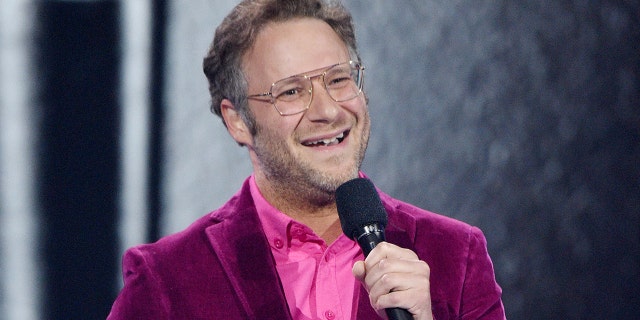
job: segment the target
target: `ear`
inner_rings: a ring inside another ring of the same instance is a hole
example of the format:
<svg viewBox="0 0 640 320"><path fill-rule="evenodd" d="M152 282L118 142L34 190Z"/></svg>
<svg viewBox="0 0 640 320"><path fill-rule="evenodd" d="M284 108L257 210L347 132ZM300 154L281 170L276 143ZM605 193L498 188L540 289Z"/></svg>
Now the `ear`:
<svg viewBox="0 0 640 320"><path fill-rule="evenodd" d="M242 146L243 145L252 146L252 137L251 132L231 101L227 99L223 99L220 104L221 108L221 113L225 123L228 131L235 141Z"/></svg>

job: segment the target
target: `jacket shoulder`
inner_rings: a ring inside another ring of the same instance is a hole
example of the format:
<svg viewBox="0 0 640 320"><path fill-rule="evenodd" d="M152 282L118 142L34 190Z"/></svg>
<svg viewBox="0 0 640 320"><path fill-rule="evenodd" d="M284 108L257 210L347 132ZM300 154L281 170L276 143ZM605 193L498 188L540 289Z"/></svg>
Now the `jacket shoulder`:
<svg viewBox="0 0 640 320"><path fill-rule="evenodd" d="M201 217L194 221L185 229L176 233L165 236L153 243L139 245L132 248L128 251L134 250L145 255L162 257L164 261L166 257L180 257L185 254L189 253L200 254L200 250L208 250L210 239L206 235L206 230L211 227L224 222L237 222L237 220L248 220L247 217L254 208L247 183L241 189L241 190L219 208ZM233 223L234 226L239 224Z"/></svg>
<svg viewBox="0 0 640 320"><path fill-rule="evenodd" d="M389 214L389 223L388 227L392 230L396 230L405 232L412 238L412 242L420 241L420 238L445 238L449 240L468 240L473 233L482 233L479 229L462 221L423 209L416 206L391 197L383 193L379 193L386 209Z"/></svg>

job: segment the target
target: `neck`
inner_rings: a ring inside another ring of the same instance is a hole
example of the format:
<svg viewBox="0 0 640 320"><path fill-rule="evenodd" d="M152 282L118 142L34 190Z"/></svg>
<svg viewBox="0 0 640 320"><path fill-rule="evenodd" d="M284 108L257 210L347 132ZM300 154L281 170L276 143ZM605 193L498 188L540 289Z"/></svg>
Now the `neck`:
<svg viewBox="0 0 640 320"><path fill-rule="evenodd" d="M293 219L309 227L329 245L335 241L340 235L342 231L339 219L336 210L332 210L314 214L295 214L285 213Z"/></svg>
<svg viewBox="0 0 640 320"><path fill-rule="evenodd" d="M255 175L256 183L263 197L273 206L280 211L297 221L309 227L328 244L333 243L342 232L335 201L333 198L322 201L314 201L307 199L301 195L292 196L286 192L286 188L277 188L259 176Z"/></svg>

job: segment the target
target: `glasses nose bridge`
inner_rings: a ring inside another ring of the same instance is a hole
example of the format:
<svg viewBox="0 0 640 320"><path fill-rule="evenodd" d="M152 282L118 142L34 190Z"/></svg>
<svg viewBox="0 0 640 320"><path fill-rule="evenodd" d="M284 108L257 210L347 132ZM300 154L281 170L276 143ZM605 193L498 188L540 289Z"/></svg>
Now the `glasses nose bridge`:
<svg viewBox="0 0 640 320"><path fill-rule="evenodd" d="M310 86L311 100L313 97L313 87L314 89L313 80L316 79L322 79L320 80L321 88L322 86L330 97L331 97L331 95L326 85L325 79L325 75L328 73L325 71L324 72L314 75L308 76L308 75L304 77L309 80Z"/></svg>

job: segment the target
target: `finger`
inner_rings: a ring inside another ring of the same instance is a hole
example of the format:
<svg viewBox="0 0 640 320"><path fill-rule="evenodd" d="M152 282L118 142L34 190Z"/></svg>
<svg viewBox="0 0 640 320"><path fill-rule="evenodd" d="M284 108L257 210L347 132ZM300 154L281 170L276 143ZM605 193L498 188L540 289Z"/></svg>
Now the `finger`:
<svg viewBox="0 0 640 320"><path fill-rule="evenodd" d="M362 282L364 282L364 281L366 274L366 270L364 261L358 261L353 265L352 272L356 279Z"/></svg>
<svg viewBox="0 0 640 320"><path fill-rule="evenodd" d="M381 276L379 280L373 283L369 284L369 294L372 301L378 303L379 299L391 293L404 292L411 292L414 294L428 295L430 282L429 281L428 275L416 273L386 273ZM391 300L391 303L395 303L396 301Z"/></svg>
<svg viewBox="0 0 640 320"><path fill-rule="evenodd" d="M423 313L431 309L430 295L424 293L412 291L395 291L384 295L380 296L374 305L376 309L399 308L405 309L414 315Z"/></svg>
<svg viewBox="0 0 640 320"><path fill-rule="evenodd" d="M367 267L371 267L376 264L383 259L398 259L415 260L419 260L418 256L411 250L403 248L387 242L380 242L369 254L365 260Z"/></svg>
<svg viewBox="0 0 640 320"><path fill-rule="evenodd" d="M379 261L376 265L370 266L366 266L366 273L365 282L368 288L373 288L375 284L382 280L383 277L390 275L398 275L406 277L414 277L417 279L423 279L428 282L430 275L430 268L426 262L419 260L389 259L384 259ZM387 291L395 290L399 290L401 288L389 287ZM390 280L387 278L385 284ZM391 284L396 284L394 280Z"/></svg>

